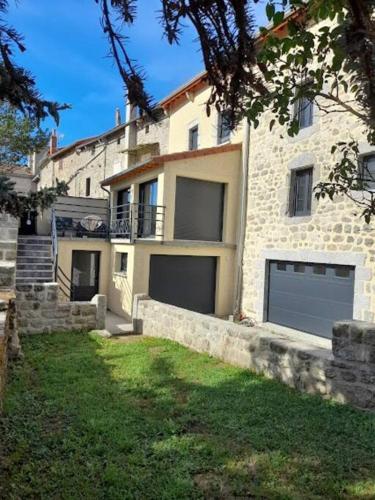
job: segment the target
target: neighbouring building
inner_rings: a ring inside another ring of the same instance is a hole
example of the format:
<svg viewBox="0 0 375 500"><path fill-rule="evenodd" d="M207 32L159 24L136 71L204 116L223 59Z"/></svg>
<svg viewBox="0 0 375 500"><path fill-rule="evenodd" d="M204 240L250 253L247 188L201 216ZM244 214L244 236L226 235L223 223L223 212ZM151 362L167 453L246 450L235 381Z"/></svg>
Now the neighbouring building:
<svg viewBox="0 0 375 500"><path fill-rule="evenodd" d="M108 198L108 193L101 188L101 182L108 177L128 167L130 164L152 155L164 153L165 143L163 138L167 136L168 120L161 112L157 116L157 121L152 122L139 116L128 107L128 119L126 123L121 123L121 119L118 109L116 113L116 126L102 134L89 138L81 139L65 147L58 148L56 132L51 137L49 154L36 163L36 171L39 176L39 187L54 186L57 180L64 181L69 185L69 196L93 198Z"/></svg>
<svg viewBox="0 0 375 500"><path fill-rule="evenodd" d="M361 209L346 197L316 201L313 188L319 181L328 180L328 174L340 156L331 154L331 146L339 141L358 140L362 159L375 175L375 149L366 142L364 131L357 119L349 113L322 113L310 102L295 107L301 130L296 137L290 138L283 127L277 125L270 133L269 126L271 114L264 115L257 130L251 130L249 155L246 235L243 264L242 313L262 323L268 322L331 338L333 321L337 320L354 319L374 321L375 303L375 233L374 224L366 224L360 216ZM359 199L363 194L356 193ZM318 30L320 25L311 29Z"/></svg>

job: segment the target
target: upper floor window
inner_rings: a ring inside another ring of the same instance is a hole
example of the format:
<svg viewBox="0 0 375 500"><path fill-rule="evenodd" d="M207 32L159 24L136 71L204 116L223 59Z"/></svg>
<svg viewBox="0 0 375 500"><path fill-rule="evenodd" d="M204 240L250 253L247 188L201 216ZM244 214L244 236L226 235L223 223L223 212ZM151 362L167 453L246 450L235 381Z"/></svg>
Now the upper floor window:
<svg viewBox="0 0 375 500"><path fill-rule="evenodd" d="M189 129L189 150L197 150L198 148L198 136L199 130L198 125L195 126Z"/></svg>
<svg viewBox="0 0 375 500"><path fill-rule="evenodd" d="M306 128L313 124L313 120L314 108L313 101L305 96L299 98L295 101L294 108L294 117L298 122L300 130ZM309 83L307 82L303 87L308 87Z"/></svg>
<svg viewBox="0 0 375 500"><path fill-rule="evenodd" d="M86 197L90 196L91 188L91 178L86 178L86 182L85 189Z"/></svg>
<svg viewBox="0 0 375 500"><path fill-rule="evenodd" d="M297 170L293 170L291 175L290 202L289 212L291 216L305 216L311 214L312 186L313 174L313 167Z"/></svg>
<svg viewBox="0 0 375 500"><path fill-rule="evenodd" d="M362 161L362 170L361 174L362 180L365 185L365 189L375 191L375 153L364 157Z"/></svg>
<svg viewBox="0 0 375 500"><path fill-rule="evenodd" d="M229 125L229 121L228 112L224 111L223 111L218 114L218 136L217 140L218 144L221 144L226 142L230 139L231 129Z"/></svg>

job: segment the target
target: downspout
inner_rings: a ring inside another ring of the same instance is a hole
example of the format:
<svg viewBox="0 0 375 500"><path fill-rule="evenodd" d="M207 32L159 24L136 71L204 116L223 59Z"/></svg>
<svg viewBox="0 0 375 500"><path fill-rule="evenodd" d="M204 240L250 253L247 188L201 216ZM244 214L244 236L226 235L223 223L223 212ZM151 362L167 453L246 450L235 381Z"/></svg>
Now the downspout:
<svg viewBox="0 0 375 500"><path fill-rule="evenodd" d="M242 310L242 295L243 273L243 262L246 231L247 210L248 200L248 179L250 148L250 134L251 130L249 122L246 118L244 121L244 137L242 155L241 193L241 202L239 222L239 227L237 239L236 272L235 277L234 317L235 321L240 319Z"/></svg>

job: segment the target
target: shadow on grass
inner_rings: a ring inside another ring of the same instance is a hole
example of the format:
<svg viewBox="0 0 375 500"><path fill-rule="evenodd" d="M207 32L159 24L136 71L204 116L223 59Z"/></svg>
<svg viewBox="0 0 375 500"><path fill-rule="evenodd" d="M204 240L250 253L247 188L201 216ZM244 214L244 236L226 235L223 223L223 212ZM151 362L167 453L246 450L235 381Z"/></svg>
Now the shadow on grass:
<svg viewBox="0 0 375 500"><path fill-rule="evenodd" d="M123 344L83 335L60 335L29 337L23 342L27 360L11 370L4 415L1 421L0 468L0 498L299 498L375 498L375 416L295 392L280 384L229 366L203 355L196 354L174 343L153 339L143 339L136 343Z"/></svg>

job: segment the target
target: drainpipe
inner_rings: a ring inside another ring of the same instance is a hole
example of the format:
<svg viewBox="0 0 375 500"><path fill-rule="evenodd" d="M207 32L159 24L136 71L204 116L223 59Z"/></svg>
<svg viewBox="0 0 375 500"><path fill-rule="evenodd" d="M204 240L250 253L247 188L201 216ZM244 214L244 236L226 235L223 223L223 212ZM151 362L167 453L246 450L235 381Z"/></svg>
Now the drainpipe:
<svg viewBox="0 0 375 500"><path fill-rule="evenodd" d="M239 227L237 239L237 251L236 260L235 283L234 312L234 320L239 320L241 315L242 303L243 262L244 248L246 233L247 207L248 195L248 179L250 144L250 131L251 131L249 122L245 117L244 124L244 138L242 154L241 194L240 198L241 202L239 222Z"/></svg>

